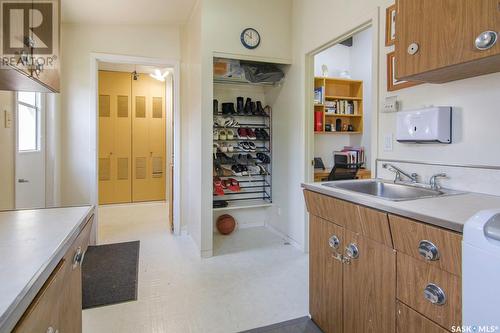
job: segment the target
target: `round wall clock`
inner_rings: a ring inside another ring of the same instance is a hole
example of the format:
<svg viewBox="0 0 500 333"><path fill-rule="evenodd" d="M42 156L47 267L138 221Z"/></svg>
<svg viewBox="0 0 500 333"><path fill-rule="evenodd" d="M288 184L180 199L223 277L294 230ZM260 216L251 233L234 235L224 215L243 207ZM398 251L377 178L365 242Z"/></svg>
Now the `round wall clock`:
<svg viewBox="0 0 500 333"><path fill-rule="evenodd" d="M247 28L242 31L240 38L243 45L244 46L249 49L254 49L258 47L260 43L261 40L260 35L255 29L251 28Z"/></svg>

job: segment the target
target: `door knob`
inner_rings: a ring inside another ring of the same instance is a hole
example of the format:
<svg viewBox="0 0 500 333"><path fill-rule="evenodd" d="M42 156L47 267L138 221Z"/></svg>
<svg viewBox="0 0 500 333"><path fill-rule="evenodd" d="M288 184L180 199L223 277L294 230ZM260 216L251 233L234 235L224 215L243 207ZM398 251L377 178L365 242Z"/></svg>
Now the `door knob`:
<svg viewBox="0 0 500 333"><path fill-rule="evenodd" d="M419 244L418 250L420 255L425 259L429 261L435 261L439 259L439 252L437 246L435 245L431 242L427 240L421 240Z"/></svg>
<svg viewBox="0 0 500 333"><path fill-rule="evenodd" d="M438 286L435 284L432 283L428 284L424 290L424 295L425 299L429 301L431 303L437 305L444 305L446 302L446 295L442 289Z"/></svg>
<svg viewBox="0 0 500 333"><path fill-rule="evenodd" d="M485 31L480 34L479 34L475 40L475 45L476 49L481 50L485 50L489 49L495 45L498 37L497 32L493 31Z"/></svg>
<svg viewBox="0 0 500 333"><path fill-rule="evenodd" d="M339 245L340 245L340 241L338 237L336 235L332 235L329 239L329 246L333 249L338 249Z"/></svg>

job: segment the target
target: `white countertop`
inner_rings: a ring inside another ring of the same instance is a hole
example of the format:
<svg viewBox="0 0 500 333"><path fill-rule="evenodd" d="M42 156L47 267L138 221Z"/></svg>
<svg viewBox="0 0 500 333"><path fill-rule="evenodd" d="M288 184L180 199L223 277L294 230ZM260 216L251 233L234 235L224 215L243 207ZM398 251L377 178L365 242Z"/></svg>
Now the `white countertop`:
<svg viewBox="0 0 500 333"><path fill-rule="evenodd" d="M79 207L57 208L0 212L0 332L9 332L17 322L46 280L77 236L84 224L93 212L93 207L89 206Z"/></svg>
<svg viewBox="0 0 500 333"><path fill-rule="evenodd" d="M430 224L462 233L464 225L476 212L487 209L496 209L500 208L500 197L477 193L466 193L454 195L405 201L391 201L343 189L325 186L321 183L316 183L302 184L303 188L330 196L345 200L398 215L421 221ZM368 180L358 180L361 181L370 181Z"/></svg>

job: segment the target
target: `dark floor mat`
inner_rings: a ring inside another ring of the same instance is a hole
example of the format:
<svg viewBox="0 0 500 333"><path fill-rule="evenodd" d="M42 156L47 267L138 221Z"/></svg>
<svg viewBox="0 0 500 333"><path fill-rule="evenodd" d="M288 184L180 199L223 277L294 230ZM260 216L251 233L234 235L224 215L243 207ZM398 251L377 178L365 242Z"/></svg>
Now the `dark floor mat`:
<svg viewBox="0 0 500 333"><path fill-rule="evenodd" d="M240 333L323 333L310 318L306 316L307 317L303 317L279 323L264 327L254 329L242 332Z"/></svg>
<svg viewBox="0 0 500 333"><path fill-rule="evenodd" d="M137 299L138 267L139 251L140 241L133 241L131 242L109 244L94 246L89 246L84 258L82 269L82 305L83 309L129 301Z"/></svg>

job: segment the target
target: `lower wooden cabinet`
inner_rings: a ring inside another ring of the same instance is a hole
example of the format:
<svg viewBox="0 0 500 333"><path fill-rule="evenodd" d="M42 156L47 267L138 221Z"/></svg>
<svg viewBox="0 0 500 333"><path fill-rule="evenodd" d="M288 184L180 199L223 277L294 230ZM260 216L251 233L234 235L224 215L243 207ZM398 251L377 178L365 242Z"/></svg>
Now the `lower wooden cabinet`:
<svg viewBox="0 0 500 333"><path fill-rule="evenodd" d="M395 331L396 258L394 250L384 245L373 241L333 223L315 216L310 217L310 313L313 320L325 333L354 332L391 333ZM348 258L346 248L350 249L352 257Z"/></svg>
<svg viewBox="0 0 500 333"><path fill-rule="evenodd" d="M332 246L335 237L340 240L344 238L344 228L315 216L311 216L310 223L310 256L309 283L310 293L309 304L311 317L319 327L321 327L324 333L336 333L342 331L343 310L342 275L342 263L334 258L336 249L330 245L330 238Z"/></svg>
<svg viewBox="0 0 500 333"><path fill-rule="evenodd" d="M447 333L447 331L423 316L402 303L398 302L397 305L397 333Z"/></svg>
<svg viewBox="0 0 500 333"><path fill-rule="evenodd" d="M93 220L93 216L86 224L84 228L47 280L17 324L13 331L17 333L80 333L82 330L82 296L81 273L81 265L90 240L90 233Z"/></svg>
<svg viewBox="0 0 500 333"><path fill-rule="evenodd" d="M416 221L391 215L389 224L388 213L306 190L304 194L310 217L310 273L310 313L313 320L326 333L443 333L461 324L461 293L460 264L455 255L461 235ZM422 242L436 245L437 256L432 261L421 257Z"/></svg>

